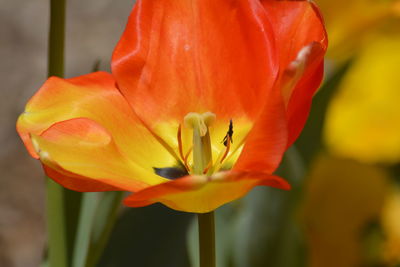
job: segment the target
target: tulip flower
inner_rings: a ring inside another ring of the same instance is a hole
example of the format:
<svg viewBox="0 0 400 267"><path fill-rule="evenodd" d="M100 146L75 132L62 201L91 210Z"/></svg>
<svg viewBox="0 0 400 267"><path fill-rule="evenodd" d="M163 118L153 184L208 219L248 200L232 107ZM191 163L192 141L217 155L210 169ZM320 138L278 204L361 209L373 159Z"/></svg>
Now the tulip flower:
<svg viewBox="0 0 400 267"><path fill-rule="evenodd" d="M263 185L286 189L290 187L285 180L273 174L279 164L286 149L295 141L304 125L310 108L312 97L321 81L323 73L323 57L328 43L321 16L316 6L310 1L208 0L187 1L171 0L139 0L134 7L125 30L113 53L112 62L112 73L98 72L67 79L51 77L30 100L17 123L17 129L31 156L40 160L48 177L70 189L80 191L96 191L119 190L133 192L123 201L127 206L138 207L160 202L171 208L182 211L202 213L211 211L224 204L240 197L257 185Z"/></svg>

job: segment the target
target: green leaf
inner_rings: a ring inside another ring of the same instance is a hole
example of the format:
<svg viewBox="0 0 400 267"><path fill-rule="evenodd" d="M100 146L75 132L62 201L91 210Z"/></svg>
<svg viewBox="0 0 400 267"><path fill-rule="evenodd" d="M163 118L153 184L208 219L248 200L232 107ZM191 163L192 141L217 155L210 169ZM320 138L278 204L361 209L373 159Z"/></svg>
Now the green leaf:
<svg viewBox="0 0 400 267"><path fill-rule="evenodd" d="M234 236L233 247L233 266L237 267L258 266L291 267L302 266L303 262L302 256L304 247L302 242L301 233L294 217L299 197L298 190L303 182L304 168L301 157L293 146L287 152L279 170L278 174L288 179L292 186L292 190L286 191L268 187L258 187L254 189L245 197L241 200L237 210L236 219L231 220L235 225L232 234Z"/></svg>
<svg viewBox="0 0 400 267"><path fill-rule="evenodd" d="M49 267L49 263L48 263L47 259L43 261L40 265L40 267Z"/></svg>
<svg viewBox="0 0 400 267"><path fill-rule="evenodd" d="M193 214L174 211L160 204L154 204L150 206L139 208L127 208L121 215L115 226L108 243L99 262L96 267L124 266L157 267L155 266L170 267L186 267L190 266L188 260L185 243L187 227L193 217Z"/></svg>
<svg viewBox="0 0 400 267"><path fill-rule="evenodd" d="M94 192L92 193L83 193L82 203L80 210L78 227L76 235L73 255L72 262L72 267L85 267L90 244L90 240L91 230L99 197L99 193Z"/></svg>
<svg viewBox="0 0 400 267"><path fill-rule="evenodd" d="M114 192L105 192L101 193L101 198L96 208L94 215L94 219L92 227L91 244L86 266L91 267L96 265L101 256L108 241L113 228L117 219L118 211L121 205L121 201L125 193L125 192L116 191Z"/></svg>

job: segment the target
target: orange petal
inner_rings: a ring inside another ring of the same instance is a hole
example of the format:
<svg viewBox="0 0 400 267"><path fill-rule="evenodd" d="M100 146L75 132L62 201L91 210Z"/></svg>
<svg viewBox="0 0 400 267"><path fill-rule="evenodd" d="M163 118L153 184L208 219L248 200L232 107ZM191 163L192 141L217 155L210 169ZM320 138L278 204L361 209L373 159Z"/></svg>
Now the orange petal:
<svg viewBox="0 0 400 267"><path fill-rule="evenodd" d="M103 72L98 72L70 79L50 78L28 103L25 112L18 118L17 129L25 144L33 157L39 157L32 144L30 136L36 136L40 139L43 132L54 124L73 119L80 118L90 119L90 124L96 124L103 128L116 147L121 157L138 163L146 172L131 174L131 178L153 185L155 181L153 166L159 168L172 166L176 163L176 159L165 146L160 143L143 125L115 86L115 82L110 74ZM67 149L78 149L81 142L68 144L62 144ZM73 169L64 169L68 172L75 173ZM109 178L101 174L101 179ZM160 182L165 180L157 176ZM94 153L93 158L98 157ZM58 151L61 148L54 148Z"/></svg>
<svg viewBox="0 0 400 267"><path fill-rule="evenodd" d="M43 168L47 176L51 178L58 183L71 190L82 192L89 192L112 191L122 191L126 189L113 186L109 184L82 176L66 171L59 167L54 163L52 167L56 169L53 169L43 163Z"/></svg>
<svg viewBox="0 0 400 267"><path fill-rule="evenodd" d="M160 202L173 209L188 212L203 213L211 211L226 203L241 197L255 186L262 185L275 187L286 190L290 188L289 184L281 178L263 173L253 173L231 172L220 172L210 177L204 176L188 176L144 189L127 197L124 201L125 205L133 207L137 207L146 206L158 202Z"/></svg>
<svg viewBox="0 0 400 267"><path fill-rule="evenodd" d="M179 121L189 112L203 112L210 111L216 114L218 119L228 120L235 117L245 115L252 118L259 114L265 101L265 97L272 85L277 74L277 65L273 34L268 18L259 2L251 0L224 1L207 0L197 1L175 0L138 0L130 16L127 27L113 54L112 69L120 89L139 116L149 124L154 124L174 118Z"/></svg>
<svg viewBox="0 0 400 267"><path fill-rule="evenodd" d="M280 63L280 72L281 80L277 85L281 87L287 108L287 112L289 133L288 147L293 143L300 133L308 116L311 104L311 99L321 82L323 73L323 57L327 48L327 35L323 24L323 20L319 10L312 1L280 1L262 0L261 2L270 16L274 30L277 43L277 47Z"/></svg>
<svg viewBox="0 0 400 267"><path fill-rule="evenodd" d="M236 171L243 171L252 172L256 171L260 172L273 173L279 164L287 147L287 140L288 136L285 106L279 90L273 90L268 97L268 101L263 110L247 137L242 151L236 163L232 169Z"/></svg>
<svg viewBox="0 0 400 267"><path fill-rule="evenodd" d="M285 70L283 75L281 76L280 87L289 91L286 103L287 109L288 131L288 147L296 140L304 126L309 114L312 102L312 98L320 85L323 77L324 66L323 59L326 49L322 47L320 43L314 42L300 50L297 58L289 64L289 65Z"/></svg>
<svg viewBox="0 0 400 267"><path fill-rule="evenodd" d="M242 152L233 170L240 171L262 171L272 173L279 164L286 148L292 144L302 129L309 112L312 96L321 82L323 70L323 56L326 49L326 35L321 16L315 5L308 1L267 1L261 1L273 25L276 41L276 47L280 63L280 76L277 80L273 91L267 95L268 99L263 111L249 134Z"/></svg>
<svg viewBox="0 0 400 267"><path fill-rule="evenodd" d="M295 1L291 0L275 1L277 0L260 0L270 18L274 31L277 44L278 55L280 62L280 66L284 68L290 64L290 62L296 59L298 52L305 46L313 42L318 42L326 48L327 44L327 35L323 24L323 20L319 10L315 4L312 1L302 0Z"/></svg>

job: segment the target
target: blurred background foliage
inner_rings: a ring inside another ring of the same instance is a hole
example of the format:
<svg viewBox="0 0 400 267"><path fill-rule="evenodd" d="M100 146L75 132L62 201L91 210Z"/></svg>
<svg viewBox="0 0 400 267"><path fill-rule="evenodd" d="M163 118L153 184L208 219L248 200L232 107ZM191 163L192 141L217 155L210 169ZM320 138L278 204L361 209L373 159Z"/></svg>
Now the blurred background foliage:
<svg viewBox="0 0 400 267"><path fill-rule="evenodd" d="M288 192L263 187L257 188L241 199L216 210L217 251L217 267L381 267L400 266L400 93L400 1L388 0L317 0L324 14L331 44L327 56L325 81L315 98L309 121L299 139L287 153L277 173L289 180L294 188ZM2 142L4 146L1 155L2 177L0 181L0 267L22 267L37 266L46 255L44 223L43 179L37 163L28 158L13 129L16 116L21 112L26 101L45 79L46 45L48 1L42 0L4 1L0 1L1 35L7 37L0 50L3 61L0 66L5 86L2 109ZM148 266L179 267L198 266L198 246L196 217L191 214L176 212L159 204L137 209L121 207L122 192L82 194L74 198L77 202L69 203L71 220L69 256L71 266L99 266L103 267ZM100 61L99 69L108 70L110 53L123 29L133 1L91 0L83 1L69 0L67 14L67 78L89 72L95 62Z"/></svg>

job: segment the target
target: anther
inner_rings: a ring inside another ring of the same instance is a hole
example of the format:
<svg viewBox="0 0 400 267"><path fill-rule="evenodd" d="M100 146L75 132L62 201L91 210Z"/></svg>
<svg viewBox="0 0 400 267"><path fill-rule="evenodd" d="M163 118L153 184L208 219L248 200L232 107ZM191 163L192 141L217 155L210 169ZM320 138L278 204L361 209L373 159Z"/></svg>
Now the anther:
<svg viewBox="0 0 400 267"><path fill-rule="evenodd" d="M209 127L210 126L214 123L216 119L216 115L214 113L210 112L206 112L201 115L201 116L205 124L205 125Z"/></svg>
<svg viewBox="0 0 400 267"><path fill-rule="evenodd" d="M230 120L229 127L227 133L222 142L225 145L223 146L227 146L227 143L229 143L228 138L229 137L230 142L233 143L233 138L232 140L233 132L233 124L232 120Z"/></svg>

